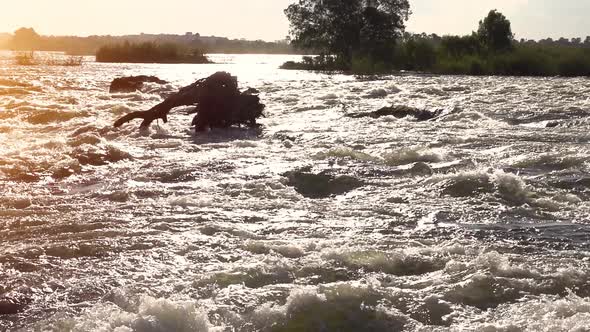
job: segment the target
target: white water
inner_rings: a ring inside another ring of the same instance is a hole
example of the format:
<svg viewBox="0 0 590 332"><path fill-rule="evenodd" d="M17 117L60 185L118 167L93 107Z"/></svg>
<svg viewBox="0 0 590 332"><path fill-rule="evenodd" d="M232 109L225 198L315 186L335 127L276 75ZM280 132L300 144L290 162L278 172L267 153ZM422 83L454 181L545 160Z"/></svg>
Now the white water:
<svg viewBox="0 0 590 332"><path fill-rule="evenodd" d="M258 55L234 56L213 55L216 65L112 65L87 62L81 67L21 67L0 59L0 330L47 331L444 331L588 331L590 327L590 158L589 143L590 83L587 79L452 77L408 75L369 79L276 69L290 57ZM128 111L148 109L167 93L221 69L239 77L241 87L256 87L267 107L262 130L232 129L193 134L183 108L172 113L169 123L140 133L137 122L116 130L110 124ZM305 197L291 186L284 173L306 167L312 172L357 179L362 185L343 194L316 199ZM436 121L418 122L411 119L345 117L346 113L371 111L394 104L446 110L448 115ZM110 95L107 87L113 78L137 74L155 75L172 83L166 86L148 85L142 92ZM558 121L557 127L544 128L551 121Z"/></svg>

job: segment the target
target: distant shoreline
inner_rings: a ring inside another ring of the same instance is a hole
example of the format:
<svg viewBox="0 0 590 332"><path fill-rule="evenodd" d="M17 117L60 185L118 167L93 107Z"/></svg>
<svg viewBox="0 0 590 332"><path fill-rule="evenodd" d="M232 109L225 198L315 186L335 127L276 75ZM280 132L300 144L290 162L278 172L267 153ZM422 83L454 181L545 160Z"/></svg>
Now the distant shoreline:
<svg viewBox="0 0 590 332"><path fill-rule="evenodd" d="M115 36L107 35L96 35L84 37L74 36L46 36L37 34L33 28L21 28L13 34L0 33L0 50L64 52L69 55L95 55L99 48L109 45L120 44L125 42L134 43L154 42L163 44L170 43L189 48L197 48L206 53L229 54L282 54L301 55L307 52L294 48L287 40L272 41L235 39L230 39L225 37L209 36L202 36L198 33L188 32L182 35L168 34L139 34Z"/></svg>

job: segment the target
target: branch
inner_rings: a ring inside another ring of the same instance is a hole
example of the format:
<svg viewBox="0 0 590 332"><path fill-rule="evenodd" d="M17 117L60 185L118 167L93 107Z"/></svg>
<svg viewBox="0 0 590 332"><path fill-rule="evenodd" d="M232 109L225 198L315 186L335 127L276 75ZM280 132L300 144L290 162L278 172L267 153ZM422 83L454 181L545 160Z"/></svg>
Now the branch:
<svg viewBox="0 0 590 332"><path fill-rule="evenodd" d="M130 113L124 116L119 119L114 123L114 127L119 127L126 123L139 118L144 119L140 126L141 127L149 127L154 120L158 119L162 119L165 124L168 121L167 116L167 112L157 112L153 109L151 109L147 111L138 111Z"/></svg>

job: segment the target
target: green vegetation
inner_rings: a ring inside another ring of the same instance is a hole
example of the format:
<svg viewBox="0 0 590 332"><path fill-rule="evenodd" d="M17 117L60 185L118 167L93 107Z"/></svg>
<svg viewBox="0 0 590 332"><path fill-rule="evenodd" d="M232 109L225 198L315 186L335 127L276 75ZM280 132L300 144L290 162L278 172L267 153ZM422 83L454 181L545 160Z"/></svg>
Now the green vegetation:
<svg viewBox="0 0 590 332"><path fill-rule="evenodd" d="M168 43L164 44L157 44L153 42L147 42L136 44L126 42L122 44L102 47L96 52L96 62L126 63L210 63L206 56L198 49L187 50L177 45Z"/></svg>
<svg viewBox="0 0 590 332"><path fill-rule="evenodd" d="M367 7L358 14L358 5L355 10L342 6L338 10L326 7L326 3L330 4L331 0L305 0L300 0L298 4L291 5L286 11L291 24L291 33L294 37L293 42L297 46L312 47L321 51L321 55L313 58L306 58L300 63L288 62L281 68L290 69L344 71L356 74L368 74L385 73L402 70L457 75L567 76L590 76L590 36L582 43L581 38L535 41L515 40L510 21L502 14L493 10L480 22L477 31L465 36L414 35L403 32L403 19L409 9L406 1L381 1L368 2ZM337 42L344 38L339 31L319 28L321 20L338 21L337 29L343 29L353 42L344 45ZM358 24L358 22L370 22L361 18L369 11L382 19L377 22L386 22L385 17L391 13L398 13L397 19L387 24ZM343 20L352 20L356 24L346 25L332 15L336 15ZM343 11L351 11L347 17ZM370 36L361 42L363 36Z"/></svg>
<svg viewBox="0 0 590 332"><path fill-rule="evenodd" d="M284 11L291 24L292 43L295 47L318 50L320 56L306 63L309 68L316 69L320 67L330 70L346 70L355 65L363 68L367 66L373 67L373 63L389 63L395 48L396 41L401 35L405 27L404 23L408 19L410 6L407 0L374 0L370 1L360 0L343 1L339 0L300 0L290 6Z"/></svg>

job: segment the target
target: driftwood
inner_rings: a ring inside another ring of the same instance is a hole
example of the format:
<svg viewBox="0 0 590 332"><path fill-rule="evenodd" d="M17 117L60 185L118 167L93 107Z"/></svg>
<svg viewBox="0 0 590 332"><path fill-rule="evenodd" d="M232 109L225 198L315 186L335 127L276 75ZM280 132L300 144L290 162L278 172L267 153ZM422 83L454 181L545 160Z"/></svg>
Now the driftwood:
<svg viewBox="0 0 590 332"><path fill-rule="evenodd" d="M166 124L168 114L172 109L179 106L196 105L195 111L196 115L192 122L198 132L210 128L223 128L235 125L255 126L257 118L262 116L265 105L260 103L260 100L255 89L249 89L241 93L238 88L237 78L225 72L218 72L208 77L201 79L190 85L182 88L176 93L167 98L161 103L146 111L139 111L128 114L117 120L113 126L118 127L135 119L144 119L140 127L149 127L154 120L161 119Z"/></svg>

